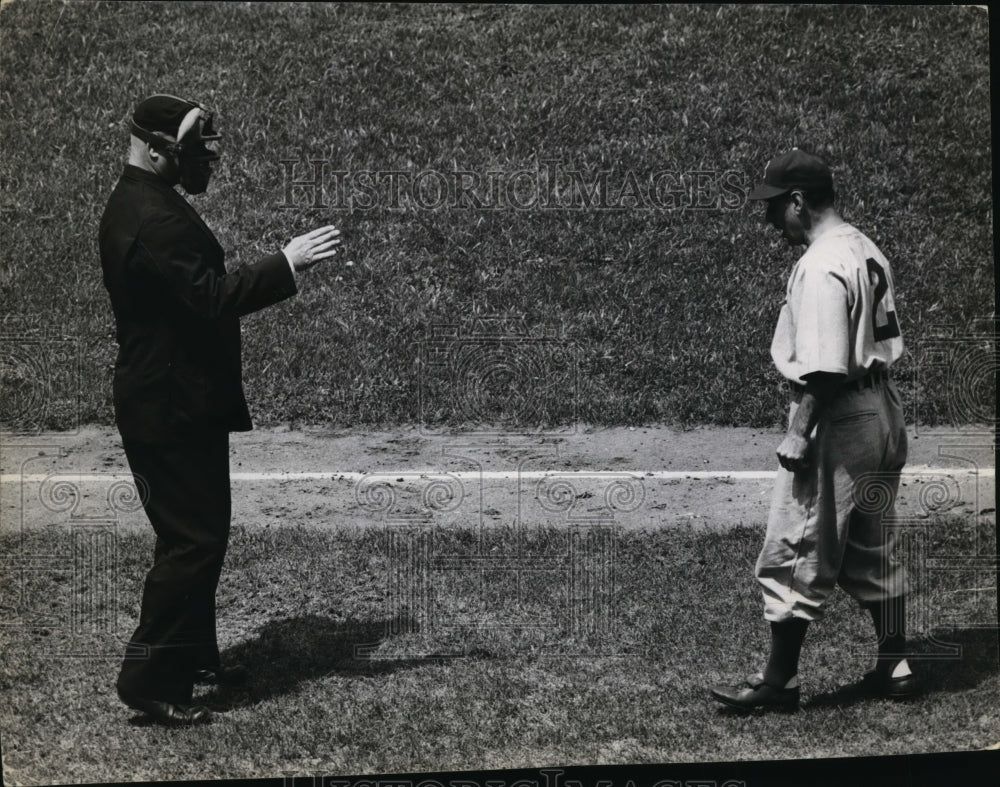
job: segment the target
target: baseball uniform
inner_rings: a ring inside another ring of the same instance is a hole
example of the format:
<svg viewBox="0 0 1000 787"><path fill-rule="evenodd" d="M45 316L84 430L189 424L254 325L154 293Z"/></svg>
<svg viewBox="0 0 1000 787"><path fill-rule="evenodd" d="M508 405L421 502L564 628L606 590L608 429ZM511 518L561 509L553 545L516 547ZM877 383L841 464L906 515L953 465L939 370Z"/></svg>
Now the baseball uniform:
<svg viewBox="0 0 1000 787"><path fill-rule="evenodd" d="M894 531L883 524L892 507L908 448L900 397L887 371L904 351L895 309L895 296L891 266L872 241L850 224L839 224L818 237L794 266L771 346L772 357L779 371L799 392L807 375L822 372L846 375L846 383L820 417L812 435L811 464L798 473L779 468L765 540L754 571L763 589L766 620L778 622L794 618L817 620L836 583L864 604L898 596L905 592L905 570L893 559ZM788 423L794 418L797 405L793 401Z"/></svg>

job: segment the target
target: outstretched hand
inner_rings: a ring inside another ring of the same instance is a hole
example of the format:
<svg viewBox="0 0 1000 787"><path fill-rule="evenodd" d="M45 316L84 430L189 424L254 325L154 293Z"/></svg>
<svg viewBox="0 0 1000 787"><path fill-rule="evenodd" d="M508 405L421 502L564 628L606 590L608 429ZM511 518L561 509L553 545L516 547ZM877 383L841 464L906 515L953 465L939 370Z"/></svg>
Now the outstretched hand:
<svg viewBox="0 0 1000 787"><path fill-rule="evenodd" d="M330 225L317 229L293 239L281 250L296 271L306 270L322 260L332 257L338 252L336 247L341 241L339 237L340 233L334 226Z"/></svg>

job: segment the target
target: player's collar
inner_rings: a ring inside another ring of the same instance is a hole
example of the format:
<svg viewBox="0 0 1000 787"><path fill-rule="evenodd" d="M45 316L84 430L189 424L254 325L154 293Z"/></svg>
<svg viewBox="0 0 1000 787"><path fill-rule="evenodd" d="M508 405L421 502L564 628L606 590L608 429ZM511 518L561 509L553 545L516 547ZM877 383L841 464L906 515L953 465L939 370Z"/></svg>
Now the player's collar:
<svg viewBox="0 0 1000 787"><path fill-rule="evenodd" d="M813 237L809 245L812 245L824 238L835 237L854 231L854 227L847 222L841 219L839 223L824 227L819 234Z"/></svg>

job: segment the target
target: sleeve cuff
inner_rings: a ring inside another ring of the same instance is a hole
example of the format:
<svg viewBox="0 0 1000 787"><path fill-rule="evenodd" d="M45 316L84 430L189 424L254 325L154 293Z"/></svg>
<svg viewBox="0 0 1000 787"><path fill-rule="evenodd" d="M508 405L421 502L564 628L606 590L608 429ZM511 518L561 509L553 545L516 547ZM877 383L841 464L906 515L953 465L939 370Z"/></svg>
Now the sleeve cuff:
<svg viewBox="0 0 1000 787"><path fill-rule="evenodd" d="M297 280L297 273L294 266L282 250L280 253L283 258L284 258L290 269L292 274L293 280Z"/></svg>

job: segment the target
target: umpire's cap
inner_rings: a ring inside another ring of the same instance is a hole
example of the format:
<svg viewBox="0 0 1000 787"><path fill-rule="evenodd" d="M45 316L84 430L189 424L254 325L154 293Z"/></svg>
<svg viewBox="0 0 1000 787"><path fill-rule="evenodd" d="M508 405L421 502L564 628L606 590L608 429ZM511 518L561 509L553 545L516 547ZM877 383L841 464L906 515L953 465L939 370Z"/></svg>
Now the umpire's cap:
<svg viewBox="0 0 1000 787"><path fill-rule="evenodd" d="M150 137L155 137L155 132L166 133L179 142L185 137L192 128L199 127L201 140L213 140L221 138L213 129L213 115L199 102L188 100L165 94L155 94L138 103L133 113L131 127L132 133L147 141L154 142Z"/></svg>
<svg viewBox="0 0 1000 787"><path fill-rule="evenodd" d="M833 187L832 173L828 164L819 157L801 150L797 147L772 159L765 168L764 180L749 195L750 200L767 200L797 188L807 192L815 192L832 191Z"/></svg>

